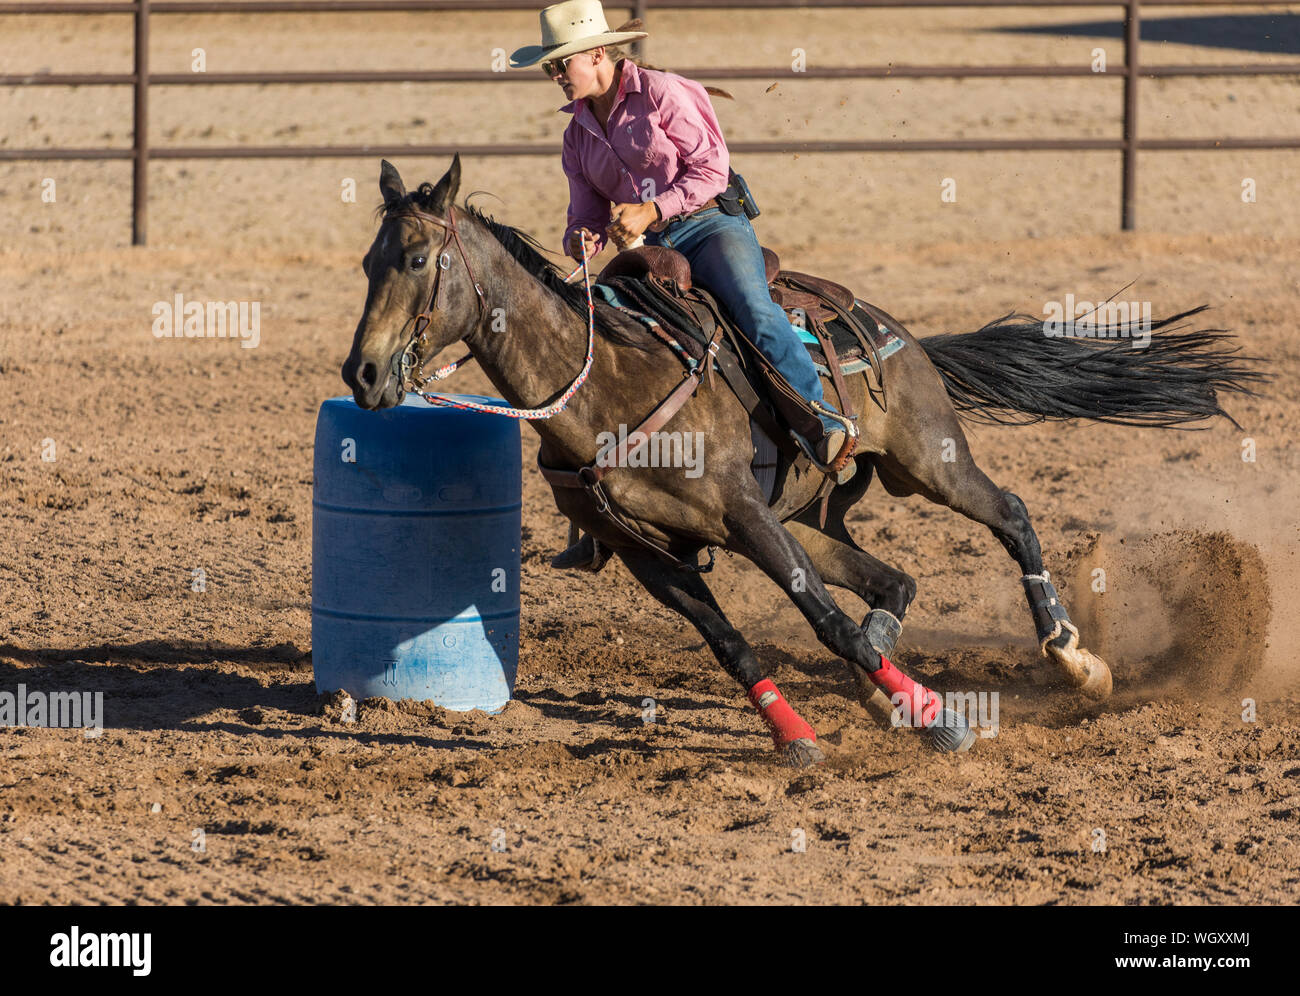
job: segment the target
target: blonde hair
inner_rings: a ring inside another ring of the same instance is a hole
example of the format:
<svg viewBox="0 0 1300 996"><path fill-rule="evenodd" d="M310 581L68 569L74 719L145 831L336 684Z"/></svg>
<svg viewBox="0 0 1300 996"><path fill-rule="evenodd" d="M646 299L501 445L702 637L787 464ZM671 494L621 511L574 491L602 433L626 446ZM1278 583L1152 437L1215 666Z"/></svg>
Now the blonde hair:
<svg viewBox="0 0 1300 996"><path fill-rule="evenodd" d="M650 63L641 58L630 55L623 44L605 46L606 55L612 64L616 65L625 59L636 65L640 68L663 72L672 71ZM624 23L614 30L619 32L644 30L642 21L638 17ZM713 96L719 96L734 100L734 96L721 88L704 85L706 92Z"/></svg>

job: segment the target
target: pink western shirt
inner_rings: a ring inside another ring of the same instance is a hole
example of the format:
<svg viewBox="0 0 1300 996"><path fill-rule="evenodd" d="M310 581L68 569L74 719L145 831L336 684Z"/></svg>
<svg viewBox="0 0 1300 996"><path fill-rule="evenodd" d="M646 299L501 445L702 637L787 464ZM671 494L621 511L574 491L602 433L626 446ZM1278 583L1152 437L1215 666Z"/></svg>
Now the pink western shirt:
<svg viewBox="0 0 1300 996"><path fill-rule="evenodd" d="M570 201L563 244L566 250L573 233L584 226L596 235L598 254L606 245L605 229L611 221L611 203L656 202L664 220L694 210L727 188L729 176L729 153L706 89L699 83L671 73L641 68L629 60L623 60L618 92L604 130L584 97L559 108L574 115L563 136L562 165L570 185Z"/></svg>

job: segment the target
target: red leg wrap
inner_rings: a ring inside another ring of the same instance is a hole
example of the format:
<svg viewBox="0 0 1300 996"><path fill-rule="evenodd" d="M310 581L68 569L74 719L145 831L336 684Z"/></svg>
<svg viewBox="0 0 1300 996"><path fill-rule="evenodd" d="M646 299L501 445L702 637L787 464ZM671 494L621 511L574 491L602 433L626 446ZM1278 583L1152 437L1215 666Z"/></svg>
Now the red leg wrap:
<svg viewBox="0 0 1300 996"><path fill-rule="evenodd" d="M942 700L938 694L911 680L882 655L882 665L880 669L869 674L873 682L889 696L894 705L903 711L904 717L913 727L924 728L934 721L942 707Z"/></svg>
<svg viewBox="0 0 1300 996"><path fill-rule="evenodd" d="M804 738L815 741L816 737L814 729L800 717L784 698L771 680L764 679L751 688L748 694L750 700L758 710L761 717L770 729L776 749L780 751L793 741Z"/></svg>

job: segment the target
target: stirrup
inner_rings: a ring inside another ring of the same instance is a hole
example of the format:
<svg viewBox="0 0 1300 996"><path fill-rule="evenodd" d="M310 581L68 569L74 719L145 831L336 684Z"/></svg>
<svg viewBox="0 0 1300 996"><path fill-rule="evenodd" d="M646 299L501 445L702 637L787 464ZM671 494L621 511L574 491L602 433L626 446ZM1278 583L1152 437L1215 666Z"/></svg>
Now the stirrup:
<svg viewBox="0 0 1300 996"><path fill-rule="evenodd" d="M584 533L577 542L550 560L550 567L557 569L579 569L595 573L602 569L610 557L611 551L588 533Z"/></svg>
<svg viewBox="0 0 1300 996"><path fill-rule="evenodd" d="M809 405L811 409L821 415L829 418L843 426L844 440L839 451L827 463L823 463L818 457L814 447L809 445L799 434L792 432L790 434L815 467L826 475L836 477L838 483L845 483L853 476L856 466L846 474L842 473L850 466L852 455L856 448L859 436L856 423L858 416L847 416L816 401L810 401Z"/></svg>

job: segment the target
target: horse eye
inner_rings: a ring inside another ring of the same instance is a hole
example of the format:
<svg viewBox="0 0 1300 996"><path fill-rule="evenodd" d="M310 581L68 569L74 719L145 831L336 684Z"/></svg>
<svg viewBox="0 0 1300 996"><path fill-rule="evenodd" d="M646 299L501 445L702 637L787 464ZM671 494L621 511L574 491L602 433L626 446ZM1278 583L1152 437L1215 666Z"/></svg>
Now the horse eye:
<svg viewBox="0 0 1300 996"><path fill-rule="evenodd" d="M416 256L411 261L411 268L414 270L418 270L423 269L427 261L426 257L422 256Z"/></svg>

